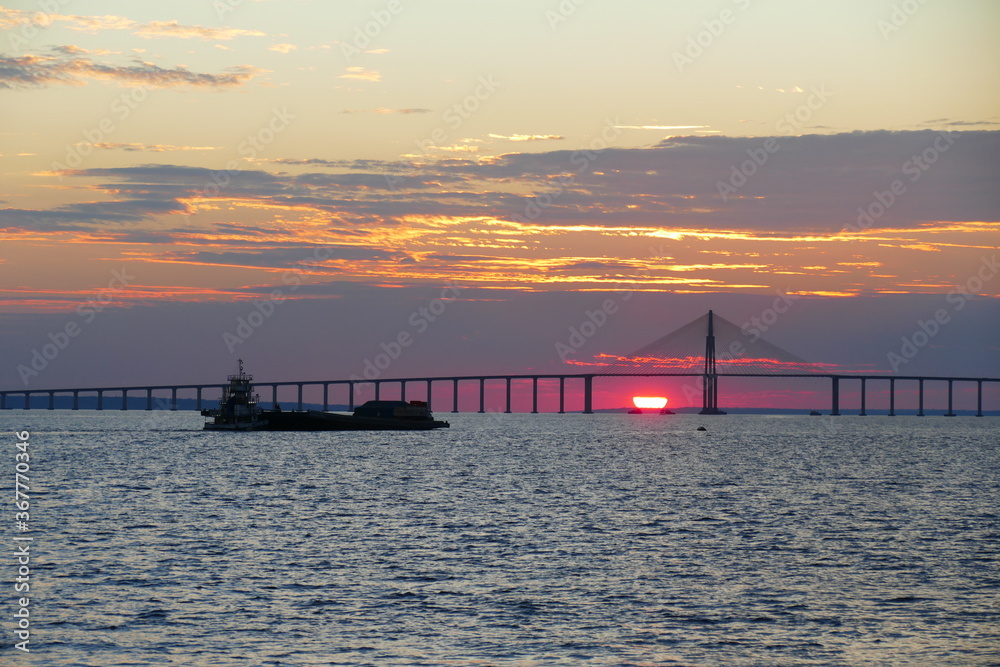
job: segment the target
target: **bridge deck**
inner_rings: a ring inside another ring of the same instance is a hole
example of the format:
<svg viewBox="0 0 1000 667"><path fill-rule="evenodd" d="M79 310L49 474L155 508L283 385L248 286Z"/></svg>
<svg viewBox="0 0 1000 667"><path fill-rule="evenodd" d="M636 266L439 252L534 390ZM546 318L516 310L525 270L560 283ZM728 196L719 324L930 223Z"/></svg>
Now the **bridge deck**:
<svg viewBox="0 0 1000 667"><path fill-rule="evenodd" d="M464 375L460 376L428 376L405 378L350 379L256 382L257 387L271 387L271 402L276 402L278 388L292 386L298 389L297 403L300 410L303 406L303 387L323 386L323 409L329 408L329 386L348 385L351 410L354 406L354 387L374 385L376 399L380 397L382 384L400 384L401 396L405 401L406 384L425 383L429 397L434 383L449 382L453 384L453 412L458 412L458 387L460 382L479 382L479 412L485 412L485 386L488 381L504 381L506 385L506 412L511 412L512 382L519 380L532 380L532 413L538 413L538 382L544 380L559 380L559 413L565 412L566 381L578 380L583 382L583 413L593 413L593 383L598 378L681 377L701 378L706 384L716 383L721 378L803 378L826 379L831 380L831 415L840 415L840 381L856 380L861 382L861 415L866 414L866 389L868 381L890 381L890 415L895 415L895 385L897 381L914 381L919 383L919 415L924 414L924 382L948 382L948 416L953 416L953 385L957 382L977 383L977 416L982 416L983 384L1000 382L1000 378L982 377L901 375L878 373L721 373L709 374L694 372L650 372L624 373L585 373L563 374L544 373ZM127 410L129 394L144 393L146 397L146 410L153 410L153 392L170 391L170 400L157 398L161 408L177 410L178 391L196 391L197 408L201 410L204 391L216 389L220 391L225 385L221 383L205 384L149 385L36 389L0 390L0 409L14 409L9 403L9 397L24 397L22 409L31 409L31 396L48 395L48 409L54 409L55 395L73 395L73 409L80 409L79 398L81 394L94 394L97 398L96 410L103 410L104 395L108 393L121 395L122 410Z"/></svg>

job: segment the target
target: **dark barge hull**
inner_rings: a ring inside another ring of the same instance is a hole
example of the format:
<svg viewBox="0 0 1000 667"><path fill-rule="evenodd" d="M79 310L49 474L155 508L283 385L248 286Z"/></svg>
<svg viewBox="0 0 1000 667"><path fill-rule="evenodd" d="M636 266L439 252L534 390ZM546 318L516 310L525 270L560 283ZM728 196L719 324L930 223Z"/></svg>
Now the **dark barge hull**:
<svg viewBox="0 0 1000 667"><path fill-rule="evenodd" d="M427 430L450 427L449 422L428 419L389 418L368 417L313 411L262 411L251 424L243 423L205 423L205 430L299 431L344 431L367 430Z"/></svg>

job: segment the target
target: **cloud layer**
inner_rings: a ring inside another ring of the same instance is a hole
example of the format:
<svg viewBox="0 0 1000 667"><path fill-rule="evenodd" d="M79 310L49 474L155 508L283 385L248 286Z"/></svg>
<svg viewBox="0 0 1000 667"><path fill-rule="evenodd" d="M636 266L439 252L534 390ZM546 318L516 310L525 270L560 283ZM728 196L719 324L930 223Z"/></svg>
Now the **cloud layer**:
<svg viewBox="0 0 1000 667"><path fill-rule="evenodd" d="M993 180L1000 148L999 132L940 133L927 131L792 137L676 137L647 148L510 153L498 157L402 161L299 159L282 158L254 163L281 169L216 170L167 164L63 171L65 186L87 193L86 200L45 209L9 208L0 210L0 226L12 239L25 235L72 235L77 242L126 244L129 257L165 264L248 267L277 272L307 261L313 274L328 280L393 281L397 285L459 280L498 287L539 290L661 290L693 292L792 290L802 294L841 296L871 293L946 292L996 246L1000 207ZM720 192L719 183L732 183L736 192Z"/></svg>
<svg viewBox="0 0 1000 667"><path fill-rule="evenodd" d="M82 85L88 80L112 81L121 85L141 85L158 88L187 86L194 87L226 88L241 85L256 76L261 70L248 66L233 67L220 74L196 73L182 67L164 68L149 62L138 62L128 65L117 65L98 62L88 57L26 55L18 57L0 57L0 89L29 89L57 85Z"/></svg>
<svg viewBox="0 0 1000 667"><path fill-rule="evenodd" d="M134 188L175 202L216 198L234 198L348 218L400 219L417 214L459 217L483 216L502 221L617 228L630 225L666 230L682 228L832 233L857 225L860 209L872 218L862 226L882 229L945 222L996 222L1000 217L1000 197L994 185L1000 161L1000 132L939 133L927 132L877 132L778 138L677 137L646 149L565 150L536 153L510 153L498 157L389 162L368 160L277 159L273 162L296 172L238 171L220 191L214 170L168 165L68 171L71 176L111 179L104 188L123 198ZM166 148L108 144L109 148L162 150ZM320 166L324 171L300 170Z"/></svg>

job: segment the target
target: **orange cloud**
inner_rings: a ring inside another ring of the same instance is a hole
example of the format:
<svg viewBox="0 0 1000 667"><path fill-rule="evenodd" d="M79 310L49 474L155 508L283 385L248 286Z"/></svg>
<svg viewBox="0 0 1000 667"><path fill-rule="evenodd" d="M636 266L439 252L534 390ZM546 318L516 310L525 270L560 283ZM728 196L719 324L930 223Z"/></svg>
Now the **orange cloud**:
<svg viewBox="0 0 1000 667"><path fill-rule="evenodd" d="M377 82L381 80L381 75L378 71L372 70L368 70L359 66L355 66L351 67L348 67L345 74L341 75L337 78L359 80L373 82Z"/></svg>
<svg viewBox="0 0 1000 667"><path fill-rule="evenodd" d="M137 36L149 38L170 37L185 39L197 38L211 40L220 40L227 41L236 37L247 36L264 36L265 33L255 30L247 30L227 27L221 28L208 28L196 25L192 26L181 25L176 21L154 21L143 24L133 24L134 32Z"/></svg>
<svg viewBox="0 0 1000 667"><path fill-rule="evenodd" d="M95 32L101 30L128 30L141 37L148 38L169 37L185 39L197 38L211 40L230 40L236 37L247 36L265 36L264 32L227 27L215 28L182 25L177 21L154 21L142 23L120 16L111 15L97 16L89 16L33 12L0 7L0 29L11 29L30 21L45 26L55 23L60 23L73 30L88 32Z"/></svg>
<svg viewBox="0 0 1000 667"><path fill-rule="evenodd" d="M162 152L185 151L203 151L218 150L218 147L204 146L178 146L167 144L147 144L135 142L126 143L102 142L90 144L94 149L105 150L123 150L129 152Z"/></svg>
<svg viewBox="0 0 1000 667"><path fill-rule="evenodd" d="M566 138L562 135L556 135L552 134L544 135L528 135L524 134L504 135L490 133L488 136L492 138L516 142L527 142L551 140L563 140Z"/></svg>

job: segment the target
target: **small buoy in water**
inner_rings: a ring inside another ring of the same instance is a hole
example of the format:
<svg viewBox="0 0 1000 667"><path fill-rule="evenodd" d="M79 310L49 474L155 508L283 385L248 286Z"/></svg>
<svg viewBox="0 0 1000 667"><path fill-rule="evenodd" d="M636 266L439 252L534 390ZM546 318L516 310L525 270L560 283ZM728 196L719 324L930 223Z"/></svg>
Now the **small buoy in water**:
<svg viewBox="0 0 1000 667"><path fill-rule="evenodd" d="M707 431L707 430L704 426L700 426L695 430L700 431Z"/></svg>

